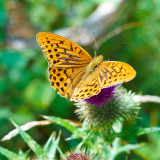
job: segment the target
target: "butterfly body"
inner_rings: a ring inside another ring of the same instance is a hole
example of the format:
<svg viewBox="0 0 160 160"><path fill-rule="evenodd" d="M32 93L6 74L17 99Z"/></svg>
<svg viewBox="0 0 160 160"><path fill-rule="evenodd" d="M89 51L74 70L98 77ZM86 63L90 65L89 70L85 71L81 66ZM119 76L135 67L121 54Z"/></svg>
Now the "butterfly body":
<svg viewBox="0 0 160 160"><path fill-rule="evenodd" d="M88 73L89 72L93 72L96 67L103 61L103 56L101 55L97 57L96 57L93 59L91 61L88 65L87 68Z"/></svg>
<svg viewBox="0 0 160 160"><path fill-rule="evenodd" d="M73 42L61 36L55 34L49 33L41 32L37 34L37 40L39 44L42 48L45 54L47 60L49 64L49 77L52 87L57 90L60 95L65 97L68 99L76 101L85 99L90 97L100 92L102 88L106 88L117 84L129 81L135 77L136 73L134 69L130 65L123 62L113 61L103 61L103 56L100 56L93 58L82 48Z"/></svg>

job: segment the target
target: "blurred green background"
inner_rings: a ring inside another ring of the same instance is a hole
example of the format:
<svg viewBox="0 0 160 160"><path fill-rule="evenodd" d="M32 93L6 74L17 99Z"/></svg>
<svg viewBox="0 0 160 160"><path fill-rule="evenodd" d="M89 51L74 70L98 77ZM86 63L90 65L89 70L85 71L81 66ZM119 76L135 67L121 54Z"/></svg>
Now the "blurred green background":
<svg viewBox="0 0 160 160"><path fill-rule="evenodd" d="M14 128L9 119L13 119L17 124L22 125L28 122L41 119L38 115L52 115L74 120L78 120L74 112L75 107L73 103L61 97L50 87L50 83L48 79L48 64L40 48L36 42L36 33L41 31L44 32L55 32L62 28L71 27L77 27L83 24L90 15L101 5L105 2L111 2L111 0L36 0L6 0L4 1L0 0L0 139ZM100 53L108 60L122 61L128 63L135 68L137 75L135 79L123 86L137 93L160 96L160 8L160 0L134 0L123 2L123 7L120 14L116 14L116 20L111 23L104 34L107 35L101 42L99 48ZM136 152L131 152L129 159L148 159L160 159L160 133L156 133L141 137L137 141L148 143ZM160 122L159 108L159 104L148 103L143 104L139 115L140 119L137 120L139 126L147 127L152 126L159 126ZM59 127L55 125L51 126L40 127L34 128L28 131L30 135L43 145L46 141L53 130L59 130ZM2 146L17 152L20 148L24 151L27 147L21 138L18 136L10 141L1 143ZM62 132L62 141L60 145L62 150L66 150L76 145L77 141L70 141L66 142L63 140L70 135L69 132L63 129ZM92 56L94 55L93 42L89 45L82 45ZM109 53L106 53L124 42L127 44ZM97 40L101 39L97 32L98 28L96 28L95 33ZM114 0L114 5L118 8L119 0ZM113 36L107 37L108 33L113 33ZM118 27L120 32L116 32ZM93 38L92 30L90 34ZM141 158L136 156L141 154Z"/></svg>

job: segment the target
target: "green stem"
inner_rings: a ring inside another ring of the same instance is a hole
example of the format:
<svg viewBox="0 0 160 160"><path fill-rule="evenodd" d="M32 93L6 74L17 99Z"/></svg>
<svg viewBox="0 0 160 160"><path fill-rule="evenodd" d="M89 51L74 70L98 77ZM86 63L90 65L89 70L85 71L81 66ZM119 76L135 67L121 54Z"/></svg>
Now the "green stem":
<svg viewBox="0 0 160 160"><path fill-rule="evenodd" d="M115 139L113 143L112 142L112 147L110 151L110 155L109 160L114 160L116 156L118 153L118 151L120 147L120 138L118 137L116 138ZM115 132L120 132L122 128L122 126L120 122L117 122L116 126L115 127Z"/></svg>

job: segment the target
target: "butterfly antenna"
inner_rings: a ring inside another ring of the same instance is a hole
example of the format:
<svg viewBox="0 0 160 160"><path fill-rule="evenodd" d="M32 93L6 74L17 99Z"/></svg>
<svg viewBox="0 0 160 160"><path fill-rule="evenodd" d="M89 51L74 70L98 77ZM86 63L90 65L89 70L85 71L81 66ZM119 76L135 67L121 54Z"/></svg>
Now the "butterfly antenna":
<svg viewBox="0 0 160 160"><path fill-rule="evenodd" d="M97 53L94 49L94 57L97 57Z"/></svg>
<svg viewBox="0 0 160 160"><path fill-rule="evenodd" d="M107 53L109 53L115 50L121 46L124 45L126 45L126 43L122 43L122 44L116 47L111 50L106 52Z"/></svg>
<svg viewBox="0 0 160 160"><path fill-rule="evenodd" d="M98 55L100 55L98 48L98 45L97 45L94 33L93 31L94 43L95 41L95 47L97 51ZM96 57L96 52L94 52L94 56Z"/></svg>

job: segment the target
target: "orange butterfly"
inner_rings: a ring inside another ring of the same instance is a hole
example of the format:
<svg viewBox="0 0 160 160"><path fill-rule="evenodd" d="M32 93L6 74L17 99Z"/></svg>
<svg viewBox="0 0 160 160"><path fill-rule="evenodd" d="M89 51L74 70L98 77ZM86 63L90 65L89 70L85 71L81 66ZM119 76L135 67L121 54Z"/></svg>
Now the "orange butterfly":
<svg viewBox="0 0 160 160"><path fill-rule="evenodd" d="M58 93L62 96L66 97L68 99L76 101L85 99L97 94L101 91L102 88L106 88L114 85L132 80L135 77L136 73L135 71L130 65L123 62L115 61L103 61L103 56L99 56L93 59L90 54L85 51L85 50L75 43L61 36L55 34L49 33L41 32L37 34L37 40L39 44L42 48L49 64L49 78L52 86L55 90L58 89Z"/></svg>

